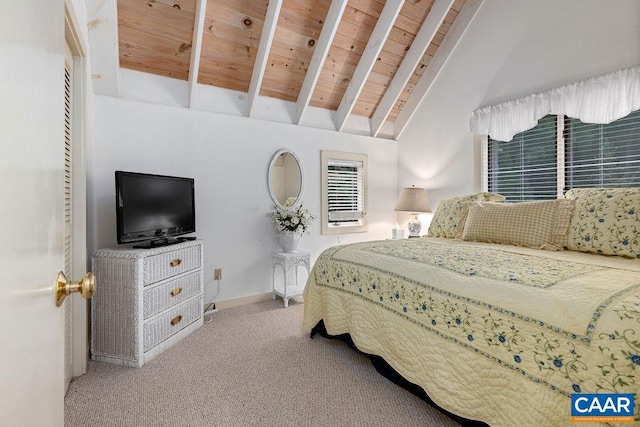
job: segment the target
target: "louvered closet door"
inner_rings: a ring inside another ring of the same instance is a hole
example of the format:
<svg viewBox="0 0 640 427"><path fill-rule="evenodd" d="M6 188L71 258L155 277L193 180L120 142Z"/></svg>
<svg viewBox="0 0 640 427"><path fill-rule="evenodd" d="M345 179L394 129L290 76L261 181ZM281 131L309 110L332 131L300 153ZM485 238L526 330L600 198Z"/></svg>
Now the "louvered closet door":
<svg viewBox="0 0 640 427"><path fill-rule="evenodd" d="M72 198L72 143L73 139L72 130L72 116L73 60L69 46L65 45L66 49L64 77L64 112L65 110L64 127L64 260L65 264L64 273L67 278L72 278L72 239L73 235ZM64 329L64 364L65 394L72 376L73 353L72 330L72 313L71 298L66 298L63 304L65 328Z"/></svg>

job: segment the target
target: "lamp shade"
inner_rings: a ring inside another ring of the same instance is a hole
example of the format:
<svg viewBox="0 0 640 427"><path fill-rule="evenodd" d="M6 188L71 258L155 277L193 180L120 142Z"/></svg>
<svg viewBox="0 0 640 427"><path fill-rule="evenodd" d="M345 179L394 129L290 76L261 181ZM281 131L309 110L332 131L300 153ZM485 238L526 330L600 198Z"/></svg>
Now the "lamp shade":
<svg viewBox="0 0 640 427"><path fill-rule="evenodd" d="M399 211L417 213L431 212L426 194L424 188L418 188L414 186L408 188L404 188L396 205L394 210Z"/></svg>

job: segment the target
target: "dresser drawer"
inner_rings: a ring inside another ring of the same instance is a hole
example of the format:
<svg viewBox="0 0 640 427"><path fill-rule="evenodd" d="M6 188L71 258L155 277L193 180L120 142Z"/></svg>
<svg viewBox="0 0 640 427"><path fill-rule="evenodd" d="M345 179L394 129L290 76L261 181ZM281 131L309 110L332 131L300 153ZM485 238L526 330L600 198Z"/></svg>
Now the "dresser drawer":
<svg viewBox="0 0 640 427"><path fill-rule="evenodd" d="M145 323L143 329L143 351L146 352L181 330L201 317L203 309L203 303L202 296L198 296L182 304L171 309L154 319Z"/></svg>
<svg viewBox="0 0 640 427"><path fill-rule="evenodd" d="M169 253L164 253L144 258L143 269L144 273L143 282L143 287L151 284L200 267L201 265L201 245L198 245L173 251Z"/></svg>
<svg viewBox="0 0 640 427"><path fill-rule="evenodd" d="M143 292L143 317L145 320L162 311L172 306L177 305L201 293L201 279L200 281L201 269L188 274L171 280L161 285L153 287L147 287Z"/></svg>

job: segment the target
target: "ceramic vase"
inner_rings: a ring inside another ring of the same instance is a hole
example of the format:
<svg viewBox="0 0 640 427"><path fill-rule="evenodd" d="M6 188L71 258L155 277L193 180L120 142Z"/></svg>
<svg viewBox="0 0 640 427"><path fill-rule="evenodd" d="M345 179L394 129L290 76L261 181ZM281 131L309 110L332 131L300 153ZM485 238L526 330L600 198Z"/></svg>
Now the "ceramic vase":
<svg viewBox="0 0 640 427"><path fill-rule="evenodd" d="M280 245L284 252L295 252L299 243L302 234L298 232L284 231L278 232L278 241Z"/></svg>

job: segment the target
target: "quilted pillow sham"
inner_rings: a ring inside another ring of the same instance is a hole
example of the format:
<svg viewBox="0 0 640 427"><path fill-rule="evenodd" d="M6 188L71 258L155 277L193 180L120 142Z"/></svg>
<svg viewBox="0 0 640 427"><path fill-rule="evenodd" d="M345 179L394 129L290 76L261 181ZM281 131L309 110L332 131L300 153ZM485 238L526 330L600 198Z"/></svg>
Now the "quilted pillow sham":
<svg viewBox="0 0 640 427"><path fill-rule="evenodd" d="M462 236L462 240L521 246L539 249L556 250L562 250L566 244L568 236L568 229L574 204L574 200L558 199L556 200L540 201L517 203L497 203L475 202L470 205L467 220L465 224Z"/></svg>
<svg viewBox="0 0 640 427"><path fill-rule="evenodd" d="M565 198L575 200L576 206L570 223L567 247L572 250L602 254L623 256L633 258L640 258L640 187L630 188L608 188L600 189L594 188L572 189L566 193Z"/></svg>
<svg viewBox="0 0 640 427"><path fill-rule="evenodd" d="M439 202L429 227L427 235L433 237L458 238L461 236L467 216L469 205L475 201L484 201L501 202L505 200L505 196L495 193L482 192L444 199Z"/></svg>

